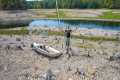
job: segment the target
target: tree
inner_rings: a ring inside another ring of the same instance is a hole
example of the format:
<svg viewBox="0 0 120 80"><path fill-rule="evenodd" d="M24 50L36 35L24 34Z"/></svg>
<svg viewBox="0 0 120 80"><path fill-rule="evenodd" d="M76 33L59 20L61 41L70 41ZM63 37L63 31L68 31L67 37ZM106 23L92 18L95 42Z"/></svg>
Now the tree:
<svg viewBox="0 0 120 80"><path fill-rule="evenodd" d="M89 8L120 8L120 0L58 0L58 4L59 8L69 8L67 9L72 8L74 9L75 8L83 9L86 8L84 9ZM55 1L57 0L44 0L40 1L40 4L39 5L41 5L41 8L55 8L56 7L55 3L56 5ZM35 3L36 0L33 2ZM36 3L38 4L38 2Z"/></svg>
<svg viewBox="0 0 120 80"><path fill-rule="evenodd" d="M112 8L119 9L120 9L120 0L113 0L113 4Z"/></svg>
<svg viewBox="0 0 120 80"><path fill-rule="evenodd" d="M0 8L3 9L11 10L22 9L27 9L26 0L0 0Z"/></svg>
<svg viewBox="0 0 120 80"><path fill-rule="evenodd" d="M112 8L113 6L113 0L104 0L104 4L105 8Z"/></svg>

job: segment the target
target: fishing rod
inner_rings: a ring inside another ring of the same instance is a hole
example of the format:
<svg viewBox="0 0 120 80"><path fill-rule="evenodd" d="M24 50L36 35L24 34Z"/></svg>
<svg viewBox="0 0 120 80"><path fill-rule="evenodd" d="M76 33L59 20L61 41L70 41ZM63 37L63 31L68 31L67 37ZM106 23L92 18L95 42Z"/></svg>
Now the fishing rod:
<svg viewBox="0 0 120 80"><path fill-rule="evenodd" d="M58 22L58 26L60 23L60 16L59 11L58 0L56 0L56 10Z"/></svg>
<svg viewBox="0 0 120 80"><path fill-rule="evenodd" d="M69 25L67 25L65 31L64 30L65 38L65 42L66 54L68 54L69 57L71 57L73 53L72 54L72 50L70 45L71 41L70 43L71 35L72 30L71 30ZM58 0L56 0L56 10L58 22L58 25L60 25L60 19L61 21L59 11Z"/></svg>

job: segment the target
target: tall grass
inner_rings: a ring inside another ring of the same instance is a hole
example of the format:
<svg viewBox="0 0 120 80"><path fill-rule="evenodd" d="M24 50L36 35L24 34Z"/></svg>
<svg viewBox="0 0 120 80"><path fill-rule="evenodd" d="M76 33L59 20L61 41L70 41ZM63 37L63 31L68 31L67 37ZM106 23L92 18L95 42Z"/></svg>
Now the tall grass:
<svg viewBox="0 0 120 80"><path fill-rule="evenodd" d="M78 39L84 39L94 41L120 41L118 40L120 39L111 37L97 36L89 36L77 35L73 35L70 37ZM26 35L30 32L25 28L21 28L21 30L12 30L4 29L0 29L0 34L3 35ZM55 35L56 36L64 36L64 32L62 30L61 32L57 31L48 31L48 35L51 36Z"/></svg>
<svg viewBox="0 0 120 80"><path fill-rule="evenodd" d="M30 32L26 29L16 30L14 30L2 29L0 29L0 35L26 35Z"/></svg>
<svg viewBox="0 0 120 80"><path fill-rule="evenodd" d="M114 13L111 11L107 12L104 12L103 15L102 15L97 18L108 19L120 19L120 13Z"/></svg>
<svg viewBox="0 0 120 80"><path fill-rule="evenodd" d="M95 41L102 41L100 40L105 41L120 41L118 40L120 39L111 37L97 36L89 36L77 35L73 35L71 36L72 38L83 39ZM64 36L64 32L52 31L51 32L50 30L49 35L51 35Z"/></svg>

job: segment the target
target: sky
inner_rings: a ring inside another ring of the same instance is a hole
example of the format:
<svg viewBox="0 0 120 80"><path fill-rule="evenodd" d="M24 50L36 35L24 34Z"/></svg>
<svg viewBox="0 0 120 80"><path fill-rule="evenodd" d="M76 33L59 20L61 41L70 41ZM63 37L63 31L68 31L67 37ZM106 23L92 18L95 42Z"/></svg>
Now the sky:
<svg viewBox="0 0 120 80"><path fill-rule="evenodd" d="M35 1L33 0L25 0L28 1ZM42 1L42 0L38 0L40 1ZM37 0L35 0L37 1L39 1Z"/></svg>

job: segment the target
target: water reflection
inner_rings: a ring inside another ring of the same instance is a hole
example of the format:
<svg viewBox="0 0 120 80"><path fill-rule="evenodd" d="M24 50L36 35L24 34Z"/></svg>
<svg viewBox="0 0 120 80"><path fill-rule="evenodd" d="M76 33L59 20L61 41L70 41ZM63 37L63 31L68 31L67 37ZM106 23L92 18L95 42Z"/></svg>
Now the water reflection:
<svg viewBox="0 0 120 80"><path fill-rule="evenodd" d="M64 28L69 25L71 27L88 28L86 29L96 29L111 30L118 30L116 31L120 30L120 23L110 22L90 22L86 21L72 20L63 20L59 21L55 20L36 20L32 22L31 22L29 26L32 27L36 27L34 26L39 27L44 27L42 26L46 27L44 26L49 27L60 27Z"/></svg>

